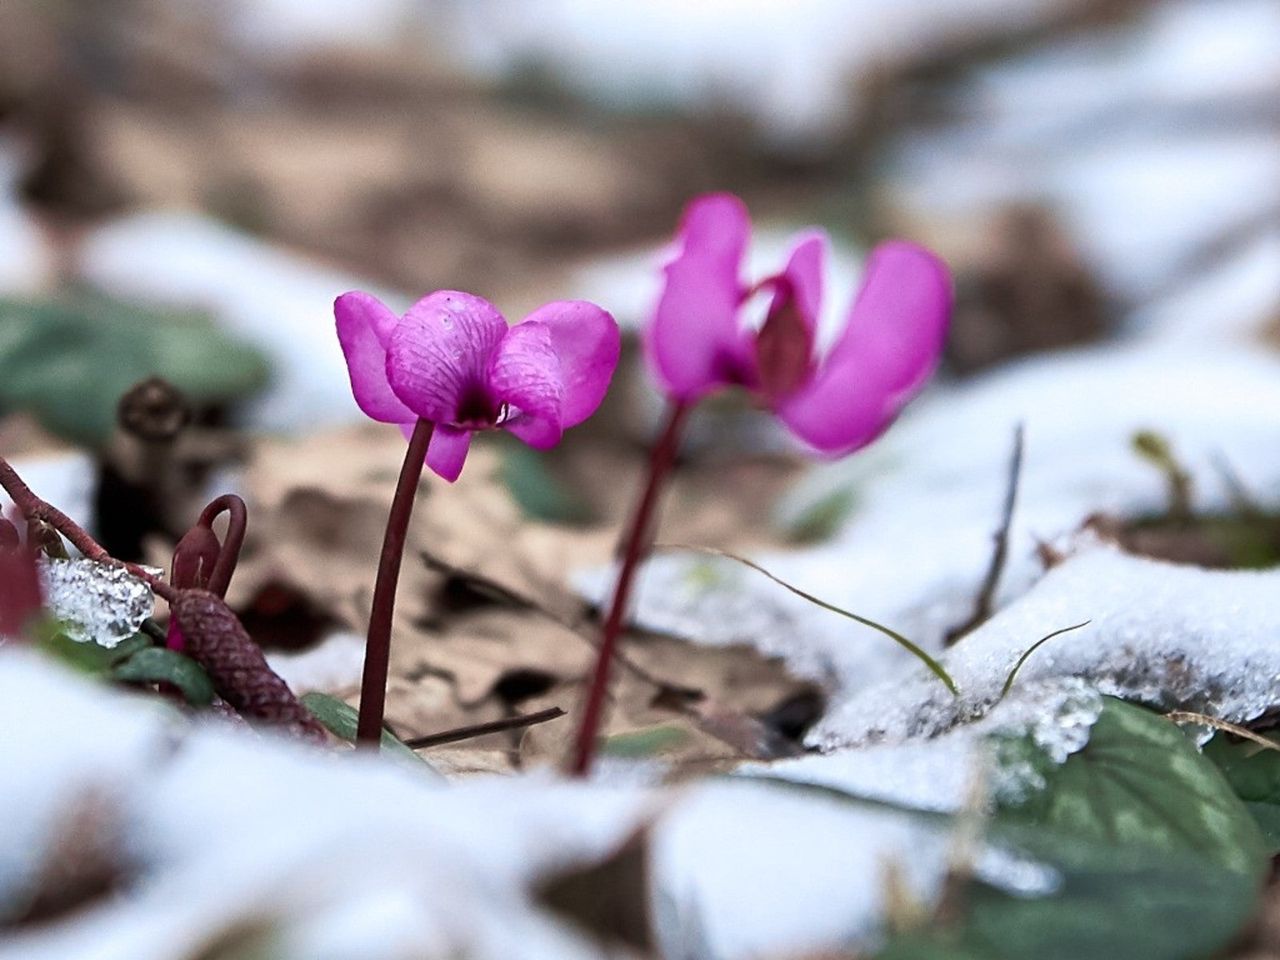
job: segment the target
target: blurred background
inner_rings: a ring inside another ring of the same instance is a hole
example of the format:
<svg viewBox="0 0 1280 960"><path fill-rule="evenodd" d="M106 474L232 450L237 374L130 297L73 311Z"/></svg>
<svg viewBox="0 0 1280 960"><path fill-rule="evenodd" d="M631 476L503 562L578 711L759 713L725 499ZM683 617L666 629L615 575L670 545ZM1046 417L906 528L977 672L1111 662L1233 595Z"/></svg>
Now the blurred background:
<svg viewBox="0 0 1280 960"><path fill-rule="evenodd" d="M797 226L819 222L839 241L830 307L837 318L852 292L862 251L890 234L935 246L956 269L959 304L943 381L969 377L1023 355L1102 341L1280 344L1280 5L1273 0L620 0L606 5L578 0L9 0L0 7L0 398L0 445L14 451L55 438L101 450L116 430L116 400L137 379L160 373L192 398L199 422L294 434L358 420L331 325L331 298L351 286L375 290L400 307L435 287L468 288L497 302L512 319L550 297L594 298L634 329L656 297L659 254L689 197L712 188L740 192L758 220L757 255L768 265ZM228 452L213 441L204 463L217 466Z"/></svg>

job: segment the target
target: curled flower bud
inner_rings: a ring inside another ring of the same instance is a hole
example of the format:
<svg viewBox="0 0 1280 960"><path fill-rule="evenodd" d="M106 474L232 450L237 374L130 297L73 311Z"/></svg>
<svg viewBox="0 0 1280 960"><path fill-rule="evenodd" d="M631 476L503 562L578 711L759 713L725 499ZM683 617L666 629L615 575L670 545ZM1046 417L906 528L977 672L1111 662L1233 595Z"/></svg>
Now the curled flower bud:
<svg viewBox="0 0 1280 960"><path fill-rule="evenodd" d="M143 441L157 443L172 440L190 420L191 411L185 397L173 385L158 377L152 377L136 384L121 397L117 409L117 421L125 432Z"/></svg>
<svg viewBox="0 0 1280 960"><path fill-rule="evenodd" d="M324 729L294 695L285 682L269 666L261 650L252 640L238 619L224 601L206 589L187 589L179 592L172 605L172 614L185 640L186 652L204 666L220 696L244 717L276 726L297 737L321 743L327 738Z"/></svg>

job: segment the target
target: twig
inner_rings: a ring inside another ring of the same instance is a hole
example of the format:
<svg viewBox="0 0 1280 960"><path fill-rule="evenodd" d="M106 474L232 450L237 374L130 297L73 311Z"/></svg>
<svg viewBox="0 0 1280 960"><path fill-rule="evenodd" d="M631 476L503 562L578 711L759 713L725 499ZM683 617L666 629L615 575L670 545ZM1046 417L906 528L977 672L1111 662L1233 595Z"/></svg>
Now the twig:
<svg viewBox="0 0 1280 960"><path fill-rule="evenodd" d="M552 707L547 709L524 715L456 728L403 741L408 746L413 749L419 749L467 740L494 733L523 728L553 720L565 715L565 711L559 707Z"/></svg>
<svg viewBox="0 0 1280 960"><path fill-rule="evenodd" d="M1280 751L1280 744L1241 726L1200 713L1185 711L1172 711L1164 715L1175 724L1190 723L1197 724L1224 731L1253 742L1268 750Z"/></svg>
<svg viewBox="0 0 1280 960"><path fill-rule="evenodd" d="M428 568L438 573L461 578L484 593L517 609L526 610L560 626L598 650L600 643L597 625L593 619L583 616L569 616L535 598L486 575L466 569L451 563L425 549L419 549L419 557ZM702 691L658 677L635 662L622 651L617 651L614 657L621 667L662 693L673 693L685 698L696 696Z"/></svg>
<svg viewBox="0 0 1280 960"><path fill-rule="evenodd" d="M144 581L155 594L170 602L174 600L176 592L172 587L139 565L114 558L78 524L55 507L38 497L26 484L4 458L0 456L0 484L26 518L44 521L64 536L88 559L124 569L134 576Z"/></svg>
<svg viewBox="0 0 1280 960"><path fill-rule="evenodd" d="M971 616L961 624L949 630L944 637L944 645L950 647L962 636L990 618L993 612L995 592L1007 560L1010 532L1020 480L1024 453L1024 425L1020 422L1015 428L1013 449L1008 470L1008 479L1001 523L994 537L995 546L987 572L976 598L974 610Z"/></svg>

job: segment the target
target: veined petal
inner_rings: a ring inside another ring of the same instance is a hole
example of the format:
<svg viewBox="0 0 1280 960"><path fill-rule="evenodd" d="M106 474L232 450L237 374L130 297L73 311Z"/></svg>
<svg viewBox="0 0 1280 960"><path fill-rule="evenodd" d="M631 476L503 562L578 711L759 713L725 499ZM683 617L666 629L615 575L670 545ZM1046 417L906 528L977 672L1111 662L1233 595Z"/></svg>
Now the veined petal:
<svg viewBox="0 0 1280 960"><path fill-rule="evenodd" d="M803 235L794 246L783 272L770 280L775 290L765 322L754 342L759 389L770 399L785 397L811 378L814 364L813 349L822 296L823 272L828 241L824 231L814 230Z"/></svg>
<svg viewBox="0 0 1280 960"><path fill-rule="evenodd" d="M560 362L554 349L551 330L545 323L527 319L509 330L496 349L490 362L487 377L490 394L511 408L512 418L507 428L531 446L546 448L557 444L563 431L562 410L565 391L561 378Z"/></svg>
<svg viewBox="0 0 1280 960"><path fill-rule="evenodd" d="M391 388L412 414L407 419L422 417L441 425L474 418L478 408L487 406L489 399L485 394L485 375L489 360L508 328L501 314L490 302L467 293L445 290L430 294L413 305L392 331L388 347L386 369Z"/></svg>
<svg viewBox="0 0 1280 960"><path fill-rule="evenodd" d="M717 386L732 381L733 368L743 357L743 339L739 324L739 310L745 291L739 275L750 232L749 214L741 200L731 194L714 194L696 198L686 208L677 234L679 252L666 267L664 289L645 335L646 353L654 375L675 399L690 400Z"/></svg>
<svg viewBox="0 0 1280 960"><path fill-rule="evenodd" d="M398 317L374 296L353 290L337 298L334 305L337 333L348 367L353 394L358 405L364 413L373 419L384 422L401 422L414 419L413 413L393 393L387 374L387 353L383 333L388 337L399 321Z"/></svg>
<svg viewBox="0 0 1280 960"><path fill-rule="evenodd" d="M462 470L470 446L472 431L438 424L434 428L428 446L425 462L430 469L442 478L451 483L457 480ZM410 425L408 433L412 433L413 425Z"/></svg>
<svg viewBox="0 0 1280 960"><path fill-rule="evenodd" d="M565 429L584 421L595 412L605 395L618 362L620 350L620 334L614 318L607 312L594 304L583 301L556 301L539 308L513 329L518 330L528 322L544 325L550 334L551 346L558 360L563 393L559 424Z"/></svg>
<svg viewBox="0 0 1280 960"><path fill-rule="evenodd" d="M941 352L950 316L952 300L950 274L941 260L925 249L901 240L878 245L868 260L864 281L852 308L846 329L812 381L776 404L777 413L796 435L822 452L832 455L848 454L874 440L887 427L934 370Z"/></svg>

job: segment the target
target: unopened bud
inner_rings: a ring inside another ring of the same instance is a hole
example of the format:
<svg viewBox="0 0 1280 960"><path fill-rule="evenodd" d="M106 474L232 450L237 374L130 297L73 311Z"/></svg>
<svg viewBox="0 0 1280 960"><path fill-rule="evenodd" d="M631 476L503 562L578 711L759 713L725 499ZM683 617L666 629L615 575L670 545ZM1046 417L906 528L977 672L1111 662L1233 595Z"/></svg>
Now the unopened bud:
<svg viewBox="0 0 1280 960"><path fill-rule="evenodd" d="M154 443L172 440L190 421L192 411L184 395L168 382L158 377L152 377L136 384L121 397L117 409L117 417L120 427L126 432L141 440Z"/></svg>
<svg viewBox="0 0 1280 960"><path fill-rule="evenodd" d="M294 695L284 680L271 669L259 647L254 643L234 613L223 600L206 590L188 589L180 592L171 605L172 613L185 641L187 654L201 663L213 682L217 693L243 717L280 727L297 737L323 743L328 738L324 729Z"/></svg>

